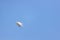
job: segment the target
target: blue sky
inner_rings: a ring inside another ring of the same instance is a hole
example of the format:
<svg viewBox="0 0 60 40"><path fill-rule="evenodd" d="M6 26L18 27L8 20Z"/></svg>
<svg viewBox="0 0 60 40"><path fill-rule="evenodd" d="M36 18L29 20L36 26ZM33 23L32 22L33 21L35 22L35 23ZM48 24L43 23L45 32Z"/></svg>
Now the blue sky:
<svg viewBox="0 0 60 40"><path fill-rule="evenodd" d="M0 40L60 40L60 0L0 0ZM17 21L21 21L23 24L23 28L19 28L16 24Z"/></svg>

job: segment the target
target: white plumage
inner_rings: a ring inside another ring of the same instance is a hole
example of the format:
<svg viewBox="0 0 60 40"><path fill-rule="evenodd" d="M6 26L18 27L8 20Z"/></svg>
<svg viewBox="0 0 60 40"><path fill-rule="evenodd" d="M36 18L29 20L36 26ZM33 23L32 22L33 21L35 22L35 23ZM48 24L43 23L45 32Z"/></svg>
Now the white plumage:
<svg viewBox="0 0 60 40"><path fill-rule="evenodd" d="M20 22L16 22L16 24L20 27L22 27L22 23Z"/></svg>

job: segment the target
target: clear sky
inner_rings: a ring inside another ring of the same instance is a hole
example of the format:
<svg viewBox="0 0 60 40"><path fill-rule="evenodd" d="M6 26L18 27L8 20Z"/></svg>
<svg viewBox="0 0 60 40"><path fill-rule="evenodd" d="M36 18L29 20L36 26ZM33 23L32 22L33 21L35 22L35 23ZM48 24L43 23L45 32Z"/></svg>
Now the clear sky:
<svg viewBox="0 0 60 40"><path fill-rule="evenodd" d="M60 40L60 0L0 0L0 40ZM17 21L21 21L23 24L23 28L19 28L16 24Z"/></svg>

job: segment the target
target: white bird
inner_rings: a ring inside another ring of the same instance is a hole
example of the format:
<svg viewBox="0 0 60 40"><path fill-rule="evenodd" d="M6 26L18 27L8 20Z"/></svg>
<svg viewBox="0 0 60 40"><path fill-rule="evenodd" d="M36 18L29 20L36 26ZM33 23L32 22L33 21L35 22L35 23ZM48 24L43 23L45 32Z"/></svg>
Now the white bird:
<svg viewBox="0 0 60 40"><path fill-rule="evenodd" d="M16 24L20 27L22 27L23 26L21 22L16 22Z"/></svg>

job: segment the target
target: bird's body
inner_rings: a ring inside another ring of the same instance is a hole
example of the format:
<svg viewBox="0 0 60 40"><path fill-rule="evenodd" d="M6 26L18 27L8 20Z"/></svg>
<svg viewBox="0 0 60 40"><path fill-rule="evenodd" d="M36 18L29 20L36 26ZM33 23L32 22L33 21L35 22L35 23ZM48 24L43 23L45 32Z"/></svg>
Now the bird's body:
<svg viewBox="0 0 60 40"><path fill-rule="evenodd" d="M16 24L20 27L22 27L22 23L20 22L16 22Z"/></svg>

